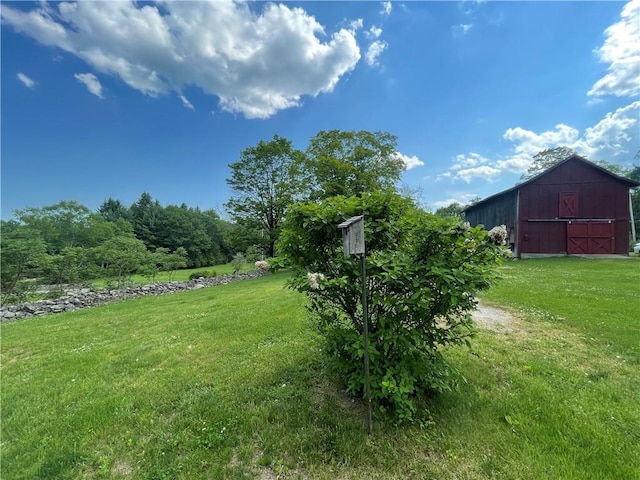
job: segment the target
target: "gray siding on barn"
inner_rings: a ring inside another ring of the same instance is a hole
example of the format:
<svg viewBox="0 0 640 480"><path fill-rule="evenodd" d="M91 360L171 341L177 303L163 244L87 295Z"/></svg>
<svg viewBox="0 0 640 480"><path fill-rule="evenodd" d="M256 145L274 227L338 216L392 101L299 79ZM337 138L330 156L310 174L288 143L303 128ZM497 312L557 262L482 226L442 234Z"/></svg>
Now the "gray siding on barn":
<svg viewBox="0 0 640 480"><path fill-rule="evenodd" d="M477 208L474 206L469 206L465 212L465 219L473 226L482 225L488 230L497 225L505 225L507 229L517 226L517 206L518 190L513 190L486 200Z"/></svg>

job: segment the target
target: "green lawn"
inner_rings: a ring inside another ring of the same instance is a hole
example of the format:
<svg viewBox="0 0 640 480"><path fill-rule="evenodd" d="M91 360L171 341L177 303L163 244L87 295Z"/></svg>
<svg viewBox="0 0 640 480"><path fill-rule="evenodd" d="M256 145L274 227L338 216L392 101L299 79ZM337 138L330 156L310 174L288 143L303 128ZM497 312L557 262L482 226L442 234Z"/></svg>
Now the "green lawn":
<svg viewBox="0 0 640 480"><path fill-rule="evenodd" d="M563 325L577 328L587 340L603 343L640 355L640 256L615 259L593 259L569 257L514 261L503 267L505 277L500 284L484 295L485 300L502 305L516 308L524 314L548 321L550 325Z"/></svg>
<svg viewBox="0 0 640 480"><path fill-rule="evenodd" d="M486 295L486 302L505 305L516 314L506 327L479 330L472 351L452 347L446 354L465 378L459 391L433 398L433 425L426 427L397 427L375 417L373 436L366 437L361 402L354 402L327 378L318 339L306 321L303 296L283 289L287 273L227 285L159 297L148 297L55 316L39 317L2 325L2 374L1 475L3 479L104 478L169 479L238 478L298 478L575 479L637 479L640 475L640 380L638 280L640 260L553 259L512 262L503 268L508 278ZM604 297L602 302L586 301L585 290Z"/></svg>

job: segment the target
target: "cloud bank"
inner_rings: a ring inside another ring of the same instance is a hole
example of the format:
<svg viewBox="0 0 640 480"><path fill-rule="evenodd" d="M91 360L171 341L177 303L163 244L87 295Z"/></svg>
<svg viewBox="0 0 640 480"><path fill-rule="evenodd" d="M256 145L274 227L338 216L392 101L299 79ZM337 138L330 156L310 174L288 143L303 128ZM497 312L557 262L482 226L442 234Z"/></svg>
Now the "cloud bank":
<svg viewBox="0 0 640 480"><path fill-rule="evenodd" d="M626 97L639 96L640 90L640 0L632 0L623 7L620 21L607 28L604 33L605 37L604 44L594 51L602 63L609 63L607 74L596 82L588 92L589 96L599 97L607 95L612 95L620 97Z"/></svg>
<svg viewBox="0 0 640 480"><path fill-rule="evenodd" d="M5 24L45 45L58 48L79 57L99 73L117 77L132 88L150 96L157 96L173 92L179 94L185 86L197 86L207 94L218 96L220 108L228 112L241 114L248 118L267 118L284 109L301 105L304 96L314 97L322 93L331 92L342 77L353 69L361 57L353 31L343 28L331 33L302 9L281 4L257 4L237 3L230 0L220 0L213 2L169 2L158 4L142 4L129 1L44 3L27 12L3 5L1 13Z"/></svg>

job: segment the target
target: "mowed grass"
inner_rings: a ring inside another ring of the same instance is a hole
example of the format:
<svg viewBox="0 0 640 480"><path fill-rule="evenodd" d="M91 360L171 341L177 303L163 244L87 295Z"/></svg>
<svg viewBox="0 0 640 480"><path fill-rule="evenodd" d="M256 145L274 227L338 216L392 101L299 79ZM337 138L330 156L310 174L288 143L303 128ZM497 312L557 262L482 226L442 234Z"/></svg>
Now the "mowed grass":
<svg viewBox="0 0 640 480"><path fill-rule="evenodd" d="M506 325L479 329L473 349L451 348L445 353L465 378L458 391L432 398L433 424L427 427L395 426L376 415L373 436L366 436L361 403L343 395L338 384L326 375L320 341L306 319L303 296L283 289L286 273L168 296L139 299L76 312L2 324L2 478L134 478L138 479L283 478L358 479L362 478L511 479L637 479L640 475L640 360L631 341L617 343L618 324L638 322L638 310L614 301L611 332L596 321L577 322L600 312L597 302L574 305L576 317L566 315L561 300L545 303L542 293L537 304L521 303L514 291L526 298L553 283L563 288L568 284L556 275L532 285L526 278L541 276L538 260L526 260L504 266L507 279L487 294L487 302L502 303L501 289L514 293L503 301L515 315ZM574 289L609 288L618 296L640 263L580 260L567 263L562 269L576 273ZM603 275L589 276L577 273L595 267ZM560 269L552 259L543 261L551 270Z"/></svg>
<svg viewBox="0 0 640 480"><path fill-rule="evenodd" d="M590 341L608 344L640 356L640 256L629 257L600 259L572 257L537 259L532 259L510 262L503 267L504 279L482 297L488 301L517 308L523 313L547 321L551 325L565 325L577 328Z"/></svg>

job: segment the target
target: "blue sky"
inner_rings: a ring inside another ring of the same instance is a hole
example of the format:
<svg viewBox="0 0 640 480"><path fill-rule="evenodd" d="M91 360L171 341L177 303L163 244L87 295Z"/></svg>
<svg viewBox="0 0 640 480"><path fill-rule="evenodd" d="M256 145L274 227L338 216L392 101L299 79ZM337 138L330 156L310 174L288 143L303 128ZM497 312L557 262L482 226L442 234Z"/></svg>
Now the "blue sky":
<svg viewBox="0 0 640 480"><path fill-rule="evenodd" d="M130 206L145 190L164 205L182 203L221 211L231 193L226 184L229 163L237 161L241 150L279 134L302 150L317 131L330 129L386 131L398 136L398 153L407 162L402 184L419 191L422 203L430 208L490 195L514 185L537 151L565 144L588 158L630 166L639 147L640 79L640 0L626 2L324 2L244 3L219 0L212 2L2 2L1 57L1 134L2 218L9 218L13 209L76 200L94 210L109 196Z"/></svg>

